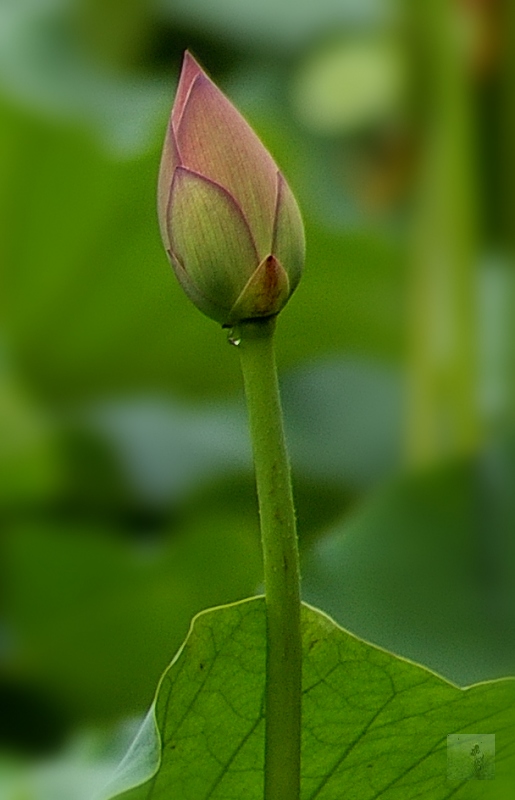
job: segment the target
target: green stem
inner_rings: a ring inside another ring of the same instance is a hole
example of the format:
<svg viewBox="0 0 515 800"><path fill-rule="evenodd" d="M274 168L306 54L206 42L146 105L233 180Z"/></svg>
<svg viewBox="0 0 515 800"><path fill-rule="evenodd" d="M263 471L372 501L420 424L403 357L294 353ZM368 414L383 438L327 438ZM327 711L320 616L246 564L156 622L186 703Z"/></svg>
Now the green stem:
<svg viewBox="0 0 515 800"><path fill-rule="evenodd" d="M289 463L285 440L273 341L275 318L239 323L237 333L249 416L258 494L263 548L267 621L267 653L265 707L265 800L298 800L300 796L301 684L302 658L300 624L300 578L298 548Z"/></svg>

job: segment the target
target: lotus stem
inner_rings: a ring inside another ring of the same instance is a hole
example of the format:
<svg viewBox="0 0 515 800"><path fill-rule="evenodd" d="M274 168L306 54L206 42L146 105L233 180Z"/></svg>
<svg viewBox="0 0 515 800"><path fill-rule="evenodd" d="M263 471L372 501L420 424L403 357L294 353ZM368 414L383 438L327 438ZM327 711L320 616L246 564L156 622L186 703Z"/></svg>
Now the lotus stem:
<svg viewBox="0 0 515 800"><path fill-rule="evenodd" d="M267 624L266 684L265 693L265 755L264 800L300 800L301 696L302 656L300 622L300 581L299 558L289 460L286 445L274 349L275 318L241 322L233 334L233 341L238 342L248 409L256 477L263 551Z"/></svg>

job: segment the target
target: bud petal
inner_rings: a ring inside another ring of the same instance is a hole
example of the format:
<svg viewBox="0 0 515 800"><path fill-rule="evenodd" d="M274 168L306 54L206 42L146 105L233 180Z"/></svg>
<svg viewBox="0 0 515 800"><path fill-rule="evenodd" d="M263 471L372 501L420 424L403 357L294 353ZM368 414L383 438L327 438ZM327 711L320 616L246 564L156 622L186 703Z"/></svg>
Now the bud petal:
<svg viewBox="0 0 515 800"><path fill-rule="evenodd" d="M162 239L166 249L170 249L167 220L167 216L172 182L175 170L180 163L175 137L171 121L170 121L163 149L158 181L158 217Z"/></svg>
<svg viewBox="0 0 515 800"><path fill-rule="evenodd" d="M176 131L181 120L184 109L193 85L197 77L203 73L200 67L188 51L185 51L178 87L175 100L172 111L171 122L174 131Z"/></svg>
<svg viewBox="0 0 515 800"><path fill-rule="evenodd" d="M232 309L227 324L232 324L242 320L251 318L271 316L279 312L286 303L291 293L288 275L278 260L273 255L269 255L262 262L250 278Z"/></svg>
<svg viewBox="0 0 515 800"><path fill-rule="evenodd" d="M168 226L171 258L180 264L198 293L219 309L215 318L224 324L228 313L255 269L258 262L257 253L248 226L239 208L226 190L204 177L181 167L177 167L174 175L168 210Z"/></svg>
<svg viewBox="0 0 515 800"><path fill-rule="evenodd" d="M297 203L287 183L281 173L278 173L277 201L272 249L274 254L287 271L290 287L290 295L294 291L300 280L305 258L305 240L303 223Z"/></svg>
<svg viewBox="0 0 515 800"><path fill-rule="evenodd" d="M238 203L253 233L261 259L270 252L274 221L277 167L251 128L230 102L205 75L201 74L194 81L176 133L177 143L182 163L192 170L208 177L226 188Z"/></svg>
<svg viewBox="0 0 515 800"><path fill-rule="evenodd" d="M190 54L186 53L164 146L158 183L158 210L162 238L178 279L188 296L204 313L225 325L232 325L240 320L273 315L280 311L298 283L302 268L305 248L302 221L293 195L270 155L249 126L230 102L210 80Z"/></svg>

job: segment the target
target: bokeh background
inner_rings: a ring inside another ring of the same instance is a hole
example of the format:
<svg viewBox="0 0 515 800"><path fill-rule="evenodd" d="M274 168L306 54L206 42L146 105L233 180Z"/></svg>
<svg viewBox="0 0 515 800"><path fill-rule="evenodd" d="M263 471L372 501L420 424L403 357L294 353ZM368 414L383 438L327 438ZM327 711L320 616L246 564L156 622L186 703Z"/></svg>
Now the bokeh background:
<svg viewBox="0 0 515 800"><path fill-rule="evenodd" d="M294 476L302 553L304 597L364 638L431 667L459 685L514 673L515 645L515 9L510 0L216 0L0 0L0 796L9 800L82 800L101 784L153 697L159 676L182 642L195 612L259 592L262 578L255 495L237 349L227 345L226 334L189 304L176 283L160 244L154 204L160 151L184 49L188 47L254 126L286 174L303 210L309 247L304 279L279 321L277 347Z"/></svg>

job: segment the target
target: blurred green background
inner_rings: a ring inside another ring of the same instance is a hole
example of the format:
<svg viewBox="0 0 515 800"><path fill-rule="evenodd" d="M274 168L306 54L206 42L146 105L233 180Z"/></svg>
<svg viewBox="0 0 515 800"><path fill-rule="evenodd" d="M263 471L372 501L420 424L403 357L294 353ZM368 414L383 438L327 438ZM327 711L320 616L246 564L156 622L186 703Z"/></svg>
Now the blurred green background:
<svg viewBox="0 0 515 800"><path fill-rule="evenodd" d="M303 563L303 594L352 632L428 666L461 685L514 672L515 652L515 12L511 0L260 0L0 0L0 47L0 797L87 798L151 702L160 675L184 638L192 615L206 607L236 600L260 591L261 569L256 505L237 350L228 346L224 332L190 305L177 285L159 241L154 192L160 151L184 49L188 48L252 123L288 178L304 212L308 249L305 277L279 322L277 347L294 475Z"/></svg>

